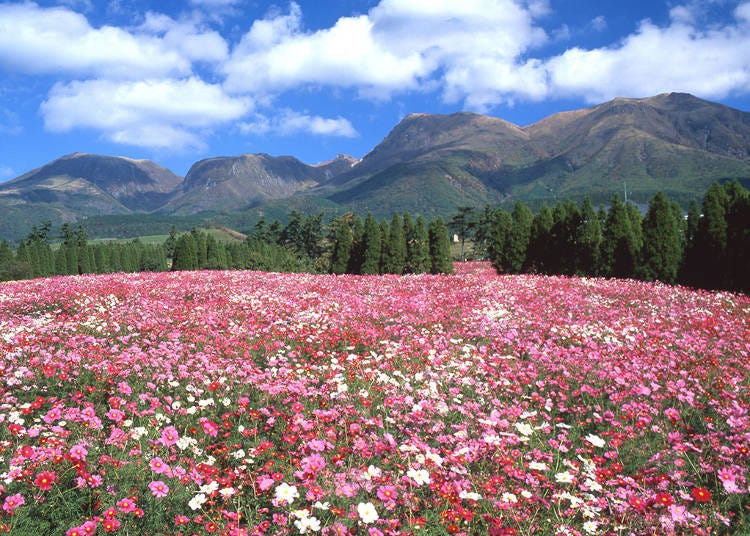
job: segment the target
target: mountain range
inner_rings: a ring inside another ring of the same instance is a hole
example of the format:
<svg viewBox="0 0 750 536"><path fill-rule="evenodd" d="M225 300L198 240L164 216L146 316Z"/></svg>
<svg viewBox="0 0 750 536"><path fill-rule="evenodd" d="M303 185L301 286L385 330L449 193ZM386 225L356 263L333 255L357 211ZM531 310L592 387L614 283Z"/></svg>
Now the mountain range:
<svg viewBox="0 0 750 536"><path fill-rule="evenodd" d="M699 199L712 182L736 179L750 185L750 114L680 92L639 99L620 98L589 108L555 114L524 128L495 117L463 112L447 115L409 114L362 160L343 155L319 165L308 165L291 156L259 154L211 158L195 162L184 178L151 161L78 153L70 154L0 185L0 237L16 239L44 220L73 222L104 216L119 216L122 221L148 218L193 217L200 220L246 227L261 215L283 214L291 209L368 212L385 219L395 212L450 216L460 206L508 205L520 199L534 206L566 198L591 197L595 204L606 204L613 194L626 190L631 199L645 204L658 190L684 205L692 199Z"/></svg>

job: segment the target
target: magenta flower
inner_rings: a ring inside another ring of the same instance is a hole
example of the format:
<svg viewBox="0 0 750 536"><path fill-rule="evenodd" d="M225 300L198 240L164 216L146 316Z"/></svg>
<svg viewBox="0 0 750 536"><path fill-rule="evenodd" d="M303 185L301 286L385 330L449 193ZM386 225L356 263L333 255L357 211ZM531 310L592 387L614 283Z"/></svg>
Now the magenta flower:
<svg viewBox="0 0 750 536"><path fill-rule="evenodd" d="M81 445L78 444L73 446L70 450L70 455L73 459L80 460L84 460L88 453L87 449Z"/></svg>
<svg viewBox="0 0 750 536"><path fill-rule="evenodd" d="M210 420L205 418L201 418L200 423L204 433L212 437L217 437L219 429L218 425L214 422Z"/></svg>
<svg viewBox="0 0 750 536"><path fill-rule="evenodd" d="M16 494L8 496L5 499L2 506L3 511L11 515L12 515L16 508L17 508L25 503L25 499L20 493L16 493Z"/></svg>
<svg viewBox="0 0 750 536"><path fill-rule="evenodd" d="M166 497L169 491L169 487L162 481L151 481L148 486L152 493L154 497L161 498Z"/></svg>
<svg viewBox="0 0 750 536"><path fill-rule="evenodd" d="M163 446L171 446L177 443L179 439L179 434L177 430L174 426L168 426L163 429L160 437L160 441Z"/></svg>
<svg viewBox="0 0 750 536"><path fill-rule="evenodd" d="M170 468L168 464L163 461L160 457L155 457L150 460L149 465L152 471L157 474L164 474L169 472Z"/></svg>

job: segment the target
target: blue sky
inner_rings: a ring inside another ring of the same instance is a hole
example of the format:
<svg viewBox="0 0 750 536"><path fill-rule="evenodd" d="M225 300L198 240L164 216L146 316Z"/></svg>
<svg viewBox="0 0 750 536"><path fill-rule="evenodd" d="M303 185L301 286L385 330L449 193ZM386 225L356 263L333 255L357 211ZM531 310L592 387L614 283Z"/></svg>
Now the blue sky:
<svg viewBox="0 0 750 536"><path fill-rule="evenodd" d="M593 105L617 97L644 97L671 91L687 92L746 111L750 110L750 0L318 0L271 2L256 0L114 0L0 1L0 182L74 151L152 159L183 176L199 158L257 152L295 156L308 163L324 162L341 152L362 158L409 112L444 113L466 110L497 116L523 126L555 112Z"/></svg>

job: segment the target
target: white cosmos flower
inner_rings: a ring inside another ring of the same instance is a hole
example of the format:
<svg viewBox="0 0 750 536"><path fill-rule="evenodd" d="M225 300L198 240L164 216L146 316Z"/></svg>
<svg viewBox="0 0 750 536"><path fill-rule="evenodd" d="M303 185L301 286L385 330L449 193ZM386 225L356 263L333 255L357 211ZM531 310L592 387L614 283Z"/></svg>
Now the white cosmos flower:
<svg viewBox="0 0 750 536"><path fill-rule="evenodd" d="M285 502L285 504L292 504L294 501L294 499L299 497L299 493L296 487L290 485L286 483L283 483L275 488L275 496L277 500Z"/></svg>
<svg viewBox="0 0 750 536"><path fill-rule="evenodd" d="M370 502L365 503L358 503L357 510L360 518L363 523L368 524L380 519L374 505Z"/></svg>
<svg viewBox="0 0 750 536"><path fill-rule="evenodd" d="M600 448L605 446L606 444L605 440L598 436L594 434L588 434L585 438L586 442L587 441L596 447Z"/></svg>
<svg viewBox="0 0 750 536"><path fill-rule="evenodd" d="M412 469L407 470L407 476L413 480L419 486L430 482L430 475L428 471L424 469L417 469L419 470Z"/></svg>

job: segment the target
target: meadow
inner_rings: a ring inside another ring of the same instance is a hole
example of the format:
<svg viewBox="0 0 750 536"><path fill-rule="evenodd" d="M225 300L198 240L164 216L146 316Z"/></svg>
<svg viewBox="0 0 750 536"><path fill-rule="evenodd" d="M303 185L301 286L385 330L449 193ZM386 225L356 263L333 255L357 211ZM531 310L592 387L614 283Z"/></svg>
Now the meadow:
<svg viewBox="0 0 750 536"><path fill-rule="evenodd" d="M22 535L301 534L344 535L693 535L750 533L750 377L750 297L633 281L524 275L498 276L488 263L458 263L455 275L343 276L226 271L88 275L0 284L0 370L0 532Z"/></svg>

